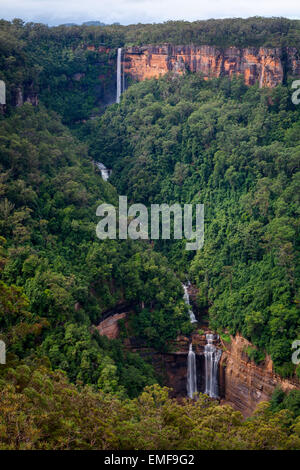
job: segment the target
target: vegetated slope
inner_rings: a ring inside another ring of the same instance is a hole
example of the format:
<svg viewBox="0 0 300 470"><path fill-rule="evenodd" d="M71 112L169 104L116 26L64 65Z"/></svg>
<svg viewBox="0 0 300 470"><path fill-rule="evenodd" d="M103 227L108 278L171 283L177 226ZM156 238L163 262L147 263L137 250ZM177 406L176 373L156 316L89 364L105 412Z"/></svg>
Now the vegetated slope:
<svg viewBox="0 0 300 470"><path fill-rule="evenodd" d="M169 450L194 449L296 449L300 447L297 396L289 398L288 404L278 395L271 405L262 404L251 419L244 421L242 415L228 406L220 406L203 395L197 402L179 402L169 399L167 390L155 385L140 393L145 385L155 382L152 368L137 355L124 352L120 343L103 339L92 333L91 323L105 305L113 305L121 297L130 300L143 301L150 311L137 309L135 317L141 316L149 323L143 334L152 333L148 340L166 342L186 320L185 310L181 303L181 287L161 255L154 254L147 244L111 241L103 244L94 239L94 209L100 201L115 202L115 190L94 173L84 145L76 141L52 113L25 105L9 118L1 118L0 152L1 170L1 231L8 241L1 239L0 321L1 335L8 345L7 364L0 367L0 449L34 449L102 449L106 450L137 449ZM62 370L52 371L51 366L66 371L72 384ZM76 300L81 307L74 310ZM127 400L127 395L139 398ZM90 292L89 287L92 282L94 290Z"/></svg>
<svg viewBox="0 0 300 470"><path fill-rule="evenodd" d="M1 78L7 82L8 102L6 114L0 118L0 231L2 236L0 254L0 336L7 344L7 364L0 367L0 449L133 449L299 448L298 394L276 395L270 407L263 403L256 415L244 423L240 414L202 398L195 404L180 404L167 398L166 392L156 386L140 395L144 386L158 382L152 367L138 356L125 351L120 341L109 341L92 330L103 310L124 301L134 305L135 313L131 328L141 341L161 351L180 332L188 332L190 327L180 284L164 257L147 243L110 241L102 242L95 238L96 208L100 202L117 203L117 191L94 172L91 157L115 168L113 180L122 194L129 194L133 202L205 202L207 216L205 249L195 256L184 251L184 243L157 245L181 275L190 269L190 275L200 288L199 303L210 308L212 328L238 329L272 354L280 373L293 373L289 366L290 344L296 335L297 321L293 301L296 290L295 250L296 246L296 169L299 159L299 110L291 106L289 89L282 87L273 91L247 90L240 81L216 81L206 84L197 76L181 78L170 77L131 87L120 107L113 106L102 119L78 126L78 136L86 141L81 144L49 109L57 111L70 126L100 111L104 89L97 88L98 74L110 75L112 54L85 50L87 45L116 47L131 43L160 42L215 44L216 32L224 31L218 38L218 45L297 45L299 22L281 19L249 19L190 23L170 22L163 25L54 28L20 21L0 22ZM28 103L16 110L14 106L19 86L29 100L36 92L47 107L32 108ZM244 40L240 34L241 26L245 28ZM78 80L76 73L86 74ZM141 395L133 401L126 398Z"/></svg>
<svg viewBox="0 0 300 470"><path fill-rule="evenodd" d="M136 335L159 350L167 348L169 340L174 339L181 330L189 327L188 316L182 297L182 287L164 258L154 252L150 244L131 241L97 240L95 229L99 220L96 216L96 207L103 202L118 205L116 190L96 172L85 146L75 139L54 113L25 104L8 117L1 117L0 146L1 190L0 213L1 251L0 326L1 338L7 343L8 367L18 358L26 360L30 355L47 356L53 367L65 370L72 381L93 384L105 390L136 395L146 385L157 381L152 368L137 355L124 352L120 342L103 339L91 326L100 321L102 311L123 302L134 306L136 313Z"/></svg>
<svg viewBox="0 0 300 470"><path fill-rule="evenodd" d="M297 299L299 276L299 217L300 108L292 104L290 86L279 86L273 90L259 90L257 86L246 88L241 79L218 79L206 82L196 75L181 77L170 75L161 79L144 82L130 87L123 97L120 106L110 107L100 119L86 124L82 134L89 143L91 154L102 151L104 164L114 168L112 180L120 194L128 194L132 201L146 203L205 203L205 247L197 253L185 252L183 242L159 244L179 271L188 272L199 289L199 302L202 307L209 307L210 326L215 329L227 329L233 334L238 331L271 356L278 372L284 375L293 375L295 368L291 361L291 344L299 334L299 314ZM265 356L258 350L254 357L258 362Z"/></svg>
<svg viewBox="0 0 300 470"><path fill-rule="evenodd" d="M157 386L147 387L139 398L121 402L116 396L107 394L100 391L96 393L88 387L76 387L68 382L61 372L51 372L42 365L35 364L35 368L21 365L14 370L9 370L4 379L0 379L0 397L1 401L0 416L1 429L0 442L0 449L37 450L201 450L235 450L300 449L299 418L295 418L287 409L272 414L268 403L262 403L253 417L245 421L240 413L235 411L229 406L222 406L203 395L195 402L190 400L182 403L168 398L168 391Z"/></svg>
<svg viewBox="0 0 300 470"><path fill-rule="evenodd" d="M57 28L50 28L45 25L32 23L25 23L20 20L15 20L11 23L1 19L0 24L0 78L6 82L7 94L7 113L16 103L20 103L20 97L24 101L38 97L49 109L53 109L62 116L64 123L70 124L87 118L95 113L99 113L115 94L115 49L118 43L114 34L107 34L100 29L96 34L87 27L71 29L63 27ZM89 44L98 47L102 44L112 48L110 53L106 53L105 47L102 51L93 51L86 49Z"/></svg>

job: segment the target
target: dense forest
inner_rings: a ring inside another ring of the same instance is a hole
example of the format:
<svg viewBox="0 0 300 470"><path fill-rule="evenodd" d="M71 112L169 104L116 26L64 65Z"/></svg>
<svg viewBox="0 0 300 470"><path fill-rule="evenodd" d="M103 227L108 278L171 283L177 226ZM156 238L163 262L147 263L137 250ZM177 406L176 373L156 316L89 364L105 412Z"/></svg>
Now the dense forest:
<svg viewBox="0 0 300 470"><path fill-rule="evenodd" d="M76 387L68 382L62 372L52 372L40 363L20 366L10 370L1 386L0 392L1 404L1 432L0 449L43 450L129 450L198 450L270 450L274 449L289 450L300 449L299 418L294 418L296 414L292 409L299 409L295 397L289 398L291 411L284 409L274 411L268 403L262 403L251 418L245 421L240 413L235 411L229 406L221 406L202 395L197 402L185 400L182 404L168 398L168 390L157 386L147 387L139 397L131 400L120 400L116 395L108 394L101 390L97 393L88 387Z"/></svg>
<svg viewBox="0 0 300 470"><path fill-rule="evenodd" d="M125 354L117 343L111 346L89 328L101 319L101 312L121 302L133 304L137 313L151 307L152 314L146 325L136 325L158 350L165 348L167 339L174 339L180 330L189 330L187 313L182 298L182 287L164 258L155 253L151 246L129 240L121 244L116 241L98 242L95 231L97 222L96 209L101 202L116 203L116 192L110 184L103 181L88 158L85 146L79 143L51 112L35 109L29 104L19 108L13 116L2 121L1 132L1 199L2 267L1 302L5 309L1 317L1 327L10 352L22 357L31 353L32 349L49 357L53 365L67 371L71 379L99 385L105 376L106 387L110 381L123 385L124 379L133 393L154 380L152 368L132 354ZM165 288L159 288L162 281Z"/></svg>
<svg viewBox="0 0 300 470"><path fill-rule="evenodd" d="M203 249L196 254L185 251L183 241L171 244L157 243L179 271L187 272L199 288L199 302L202 308L208 307L211 326L217 330L228 329L231 334L240 332L272 357L277 371L286 376L294 374L294 366L290 360L291 345L299 330L299 315L297 301L299 291L298 238L299 203L300 111L291 102L288 87L279 86L273 90L260 90L255 86L247 88L240 79L204 81L194 73L184 77L147 81L130 87L123 97L121 105L109 108L99 120L90 121L80 130L91 144L90 151L93 156L102 152L104 162L114 168L112 181L120 194L126 194L134 201L146 203L205 203L205 241ZM257 359L265 357L257 351Z"/></svg>
<svg viewBox="0 0 300 470"><path fill-rule="evenodd" d="M202 395L197 402L170 400L162 379L149 360L125 347L126 336L131 335L147 348L162 353L169 351L178 334L189 335L192 331L181 283L189 278L198 289L197 303L201 318L219 335L240 333L254 344L248 356L258 364L269 354L280 377L300 377L300 369L291 362L291 344L299 335L299 207L300 109L291 102L291 81L272 89L245 86L241 78L204 80L196 74L174 75L130 85L117 106L115 99L116 48L126 45L169 42L176 44L213 44L219 46L287 46L300 48L300 20L254 18L189 22L168 22L161 25L47 27L41 24L0 21L0 78L7 84L7 106L1 109L0 121L0 337L7 345L7 363L0 366L0 449L300 449L300 393L276 390L270 403L262 403L252 417L246 420L229 406L222 406ZM103 202L118 205L118 195L127 195L130 203L203 203L205 207L205 244L199 252L185 251L185 241L98 240L95 231L97 206ZM95 329L103 314L121 304L131 307L131 320L118 339L109 340ZM104 181L94 162L101 161L114 172L108 182ZM88 50L88 46L98 46L101 50Z"/></svg>

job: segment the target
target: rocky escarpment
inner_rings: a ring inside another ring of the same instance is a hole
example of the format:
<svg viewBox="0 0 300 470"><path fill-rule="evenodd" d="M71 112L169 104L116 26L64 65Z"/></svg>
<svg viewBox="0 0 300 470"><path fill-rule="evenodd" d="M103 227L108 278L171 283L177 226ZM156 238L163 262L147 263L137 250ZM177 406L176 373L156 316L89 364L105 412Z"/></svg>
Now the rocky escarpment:
<svg viewBox="0 0 300 470"><path fill-rule="evenodd" d="M224 402L231 404L236 409L242 412L244 416L249 416L255 409L260 402L270 400L272 394L275 388L279 385L285 392L295 388L300 389L300 382L296 379L284 379L274 373L273 364L271 359L268 355L262 364L258 365L251 361L245 351L252 344L241 336L237 335L231 338L231 343L223 343L223 353L220 362L220 382L221 394L224 398Z"/></svg>
<svg viewBox="0 0 300 470"><path fill-rule="evenodd" d="M125 319L127 315L126 311L122 313L117 313L114 315L110 316L99 323L99 324L96 328L98 331L100 335L102 335L106 336L110 339L116 339L119 335L119 320L124 319Z"/></svg>
<svg viewBox="0 0 300 470"><path fill-rule="evenodd" d="M125 74L139 81L152 78L158 78L170 71L181 74L188 70L192 72L201 73L205 79L224 76L243 75L246 85L252 85L258 82L260 87L273 87L283 82L286 73L300 77L300 58L296 48L248 48L242 49L234 47L223 49L212 46L176 46L168 44L159 46L136 46L123 49L123 66Z"/></svg>

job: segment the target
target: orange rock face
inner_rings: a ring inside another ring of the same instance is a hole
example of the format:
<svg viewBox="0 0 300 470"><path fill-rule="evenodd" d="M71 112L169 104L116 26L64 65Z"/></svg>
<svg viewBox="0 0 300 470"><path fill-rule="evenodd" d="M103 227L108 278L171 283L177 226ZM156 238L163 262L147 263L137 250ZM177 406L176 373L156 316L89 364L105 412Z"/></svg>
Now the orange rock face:
<svg viewBox="0 0 300 470"><path fill-rule="evenodd" d="M109 317L101 322L96 328L98 330L100 335L104 335L106 336L110 339L115 339L118 337L119 331L118 320L125 318L127 314L125 313L120 313Z"/></svg>
<svg viewBox="0 0 300 470"><path fill-rule="evenodd" d="M170 71L181 74L188 70L192 72L201 73L205 79L223 76L243 75L247 85L252 85L258 82L260 87L273 87L282 82L284 77L284 70L282 50L278 48L248 48L242 49L231 47L222 50L212 46L175 46L167 44L160 46L140 46L130 47L124 50L123 61L124 72L139 81L154 78L158 78ZM294 48L290 48L287 52L288 67L294 75L300 74L300 61L297 52Z"/></svg>
<svg viewBox="0 0 300 470"><path fill-rule="evenodd" d="M293 380L282 379L281 377L273 372L273 363L269 356L261 365L257 365L249 359L245 351L248 346L252 346L251 343L241 336L231 337L231 344L222 344L226 349L221 358L220 365L220 376L221 388L225 397L225 402L230 404L236 409L242 412L244 416L250 416L260 402L270 400L272 394L275 388L279 386L285 391L297 388L300 389L300 383L297 379Z"/></svg>

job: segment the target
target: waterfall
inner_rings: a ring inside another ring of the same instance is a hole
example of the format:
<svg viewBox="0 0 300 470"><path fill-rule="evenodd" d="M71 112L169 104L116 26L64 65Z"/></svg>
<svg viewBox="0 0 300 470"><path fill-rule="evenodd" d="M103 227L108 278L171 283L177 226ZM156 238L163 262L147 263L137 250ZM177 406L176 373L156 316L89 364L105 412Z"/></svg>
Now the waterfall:
<svg viewBox="0 0 300 470"><path fill-rule="evenodd" d="M222 352L221 350L216 348L213 344L214 334L206 334L207 343L204 348L205 364L205 391L204 393L208 395L212 398L218 398L219 394L218 389L218 365Z"/></svg>
<svg viewBox="0 0 300 470"><path fill-rule="evenodd" d="M118 48L117 61L117 88L116 103L118 103L120 102L120 98L122 91L122 64L121 60L122 56L122 48Z"/></svg>
<svg viewBox="0 0 300 470"><path fill-rule="evenodd" d="M112 171L112 170L106 168L104 164L100 162L94 162L94 163L100 171L101 173L102 179L106 181L108 180L110 175Z"/></svg>
<svg viewBox="0 0 300 470"><path fill-rule="evenodd" d="M195 316L191 308L190 300L189 299L188 286L183 284L184 292L184 300L189 309L190 322L192 323L196 323L197 321Z"/></svg>
<svg viewBox="0 0 300 470"><path fill-rule="evenodd" d="M195 394L197 394L197 384L196 363L196 357L194 352L193 351L192 343L190 343L189 348L188 358L187 371L187 396L192 399L195 398Z"/></svg>

